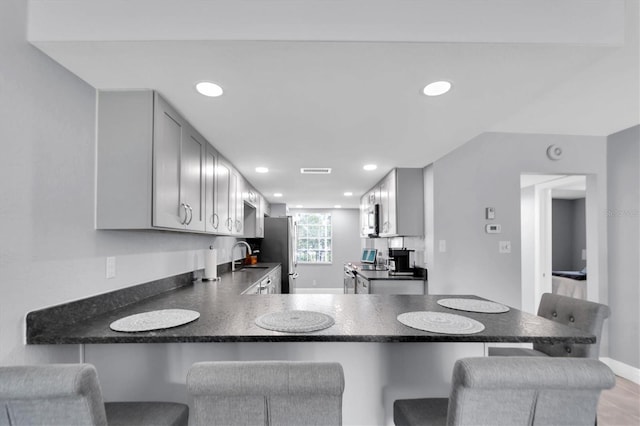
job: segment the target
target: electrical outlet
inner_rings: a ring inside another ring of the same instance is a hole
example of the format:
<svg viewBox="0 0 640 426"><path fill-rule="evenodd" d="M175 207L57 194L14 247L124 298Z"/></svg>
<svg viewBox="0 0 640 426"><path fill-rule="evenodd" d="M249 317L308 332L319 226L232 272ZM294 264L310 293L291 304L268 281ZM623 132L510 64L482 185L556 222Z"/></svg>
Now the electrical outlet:
<svg viewBox="0 0 640 426"><path fill-rule="evenodd" d="M499 253L511 253L511 242L509 241L499 241Z"/></svg>
<svg viewBox="0 0 640 426"><path fill-rule="evenodd" d="M116 258L114 257L107 257L106 260L106 279L110 279L115 278L116 274Z"/></svg>
<svg viewBox="0 0 640 426"><path fill-rule="evenodd" d="M583 260L587 260L587 258L586 249L582 249L581 258Z"/></svg>
<svg viewBox="0 0 640 426"><path fill-rule="evenodd" d="M315 287L317 284L316 280L315 279L312 281L312 285Z"/></svg>
<svg viewBox="0 0 640 426"><path fill-rule="evenodd" d="M439 252L446 252L446 240L439 240Z"/></svg>

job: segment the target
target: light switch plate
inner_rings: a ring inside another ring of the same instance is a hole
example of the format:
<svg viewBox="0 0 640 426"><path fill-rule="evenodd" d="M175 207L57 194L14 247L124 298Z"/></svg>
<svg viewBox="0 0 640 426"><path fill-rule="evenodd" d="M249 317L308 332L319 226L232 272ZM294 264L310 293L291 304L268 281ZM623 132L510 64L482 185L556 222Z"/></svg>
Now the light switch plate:
<svg viewBox="0 0 640 426"><path fill-rule="evenodd" d="M487 207L486 210L486 218L487 220L491 220L495 219L495 208L493 207Z"/></svg>
<svg viewBox="0 0 640 426"><path fill-rule="evenodd" d="M439 240L439 252L446 252L446 240Z"/></svg>
<svg viewBox="0 0 640 426"><path fill-rule="evenodd" d="M511 253L511 242L509 241L499 241L499 253Z"/></svg>

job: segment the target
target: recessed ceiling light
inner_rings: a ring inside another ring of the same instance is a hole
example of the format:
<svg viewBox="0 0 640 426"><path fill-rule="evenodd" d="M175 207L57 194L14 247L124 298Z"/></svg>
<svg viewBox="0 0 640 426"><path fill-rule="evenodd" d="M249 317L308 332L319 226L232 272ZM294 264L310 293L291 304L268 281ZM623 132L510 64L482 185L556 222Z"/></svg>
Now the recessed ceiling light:
<svg viewBox="0 0 640 426"><path fill-rule="evenodd" d="M258 166L260 167L256 167L255 170L258 173L268 173L269 169L266 167Z"/></svg>
<svg viewBox="0 0 640 426"><path fill-rule="evenodd" d="M334 205L334 208L339 209L343 206L340 205Z"/></svg>
<svg viewBox="0 0 640 426"><path fill-rule="evenodd" d="M349 197L354 195L353 194L352 192L345 192L344 195L345 196Z"/></svg>
<svg viewBox="0 0 640 426"><path fill-rule="evenodd" d="M423 89L423 93L428 96L438 96L446 93L450 90L452 86L450 82L446 81L437 81L429 84Z"/></svg>
<svg viewBox="0 0 640 426"><path fill-rule="evenodd" d="M369 171L375 170L377 169L377 165L373 164L366 164L368 165L364 165L363 168L364 170Z"/></svg>
<svg viewBox="0 0 640 426"><path fill-rule="evenodd" d="M284 195L281 193L274 193L273 196L276 197L281 197Z"/></svg>
<svg viewBox="0 0 640 426"><path fill-rule="evenodd" d="M222 87L214 83L206 81L203 81L196 84L196 90L201 94L205 96L212 97L217 97L222 95L223 91Z"/></svg>
<svg viewBox="0 0 640 426"><path fill-rule="evenodd" d="M296 205L296 208L303 208L303 205Z"/></svg>

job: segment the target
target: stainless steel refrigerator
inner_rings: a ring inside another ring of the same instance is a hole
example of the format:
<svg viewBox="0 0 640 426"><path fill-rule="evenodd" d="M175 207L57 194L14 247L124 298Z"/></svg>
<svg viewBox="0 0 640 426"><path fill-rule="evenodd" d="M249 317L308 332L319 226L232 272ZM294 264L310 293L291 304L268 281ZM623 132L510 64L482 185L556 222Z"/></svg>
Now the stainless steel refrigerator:
<svg viewBox="0 0 640 426"><path fill-rule="evenodd" d="M281 285L282 293L295 293L297 273L296 268L296 225L291 216L285 217L265 217L264 222L264 237L260 243L260 262L277 262L282 264L282 281Z"/></svg>

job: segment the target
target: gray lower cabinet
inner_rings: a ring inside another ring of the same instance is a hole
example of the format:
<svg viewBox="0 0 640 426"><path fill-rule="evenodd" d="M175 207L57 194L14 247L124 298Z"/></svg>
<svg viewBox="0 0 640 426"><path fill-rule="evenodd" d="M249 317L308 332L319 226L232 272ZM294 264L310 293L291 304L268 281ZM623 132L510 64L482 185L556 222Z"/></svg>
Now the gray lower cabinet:
<svg viewBox="0 0 640 426"><path fill-rule="evenodd" d="M281 266L277 266L270 274L270 278L272 282L272 292L276 294L281 294L282 292L281 286L282 280L282 268Z"/></svg>
<svg viewBox="0 0 640 426"><path fill-rule="evenodd" d="M428 294L427 289L427 280L408 280L386 279L372 279L370 280L358 274L356 276L356 284L355 293L359 294L404 295L423 295Z"/></svg>
<svg viewBox="0 0 640 426"><path fill-rule="evenodd" d="M369 290L370 294L393 295L424 295L428 294L427 289L427 281L419 280L370 280Z"/></svg>
<svg viewBox="0 0 640 426"><path fill-rule="evenodd" d="M244 291L241 295L276 294L281 294L281 273L282 269L281 266L276 266L268 275L264 277Z"/></svg>
<svg viewBox="0 0 640 426"><path fill-rule="evenodd" d="M355 293L358 294L369 294L370 292L370 284L369 280L357 274L356 279L356 286Z"/></svg>

